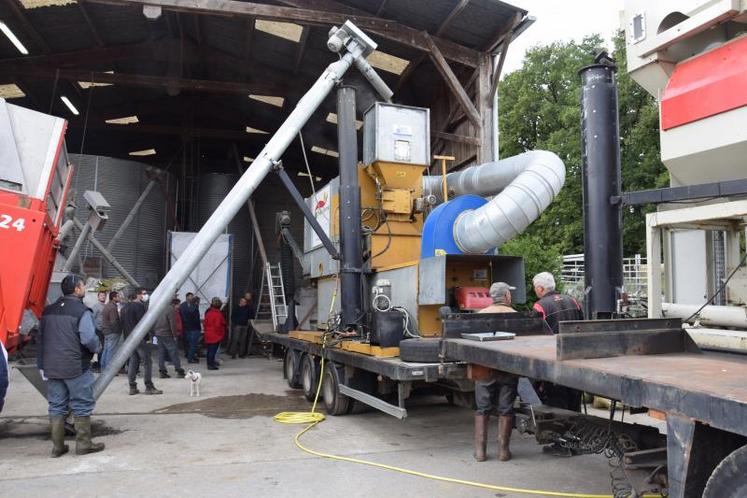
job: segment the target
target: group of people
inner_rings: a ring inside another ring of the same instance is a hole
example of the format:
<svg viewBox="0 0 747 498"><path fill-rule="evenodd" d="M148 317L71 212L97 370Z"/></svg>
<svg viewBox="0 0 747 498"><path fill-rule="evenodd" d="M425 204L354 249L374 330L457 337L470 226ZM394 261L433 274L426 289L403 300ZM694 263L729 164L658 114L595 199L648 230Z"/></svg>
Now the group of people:
<svg viewBox="0 0 747 498"><path fill-rule="evenodd" d="M76 454L83 454L102 451L105 444L92 442L90 417L95 406L93 393L94 375L91 368L93 356L98 355L100 369L104 369L111 364L121 344L133 331L146 313L149 294L145 288L138 288L124 303L119 292L98 292L96 303L90 309L82 302L86 292L84 281L75 275L67 275L61 283L62 297L45 308L39 325L37 362L40 373L47 383L51 440L53 444L52 457L58 457L68 452L70 448L64 443L65 420L69 412L73 414L76 433ZM137 376L142 365L145 388L144 394L153 395L164 394L153 384L151 352L157 345L160 378L169 378L166 362L171 362L178 376L185 377L178 350L178 343L182 338L188 363L199 363L197 352L201 337L207 351L207 370L218 370L217 353L227 334L227 323L221 299L216 297L211 300L211 306L200 320L199 298L192 293L187 293L184 304L177 298L158 316L152 329L144 336L128 359L127 371L130 395L139 394ZM245 293L232 315L234 333L229 348L231 355L246 354L246 342L248 323L253 316L252 293Z"/></svg>
<svg viewBox="0 0 747 498"><path fill-rule="evenodd" d="M511 460L510 437L513 428L514 406L517 395L518 377L501 371L484 369L480 371L483 375L475 381L475 398L476 410L474 419L475 459L481 462L486 460L488 425L489 416L494 413L498 415L498 460L503 461ZM534 276L533 285L535 293L539 299L533 306L534 312L543 319L546 327L554 334L558 333L559 323L563 321L584 319L580 304L574 298L557 292L554 276L548 272L543 272ZM535 383L541 400L550 406L579 411L581 402L581 391L547 383ZM513 313L511 290L516 289L503 281L491 284L489 291L493 304L477 312L479 313Z"/></svg>

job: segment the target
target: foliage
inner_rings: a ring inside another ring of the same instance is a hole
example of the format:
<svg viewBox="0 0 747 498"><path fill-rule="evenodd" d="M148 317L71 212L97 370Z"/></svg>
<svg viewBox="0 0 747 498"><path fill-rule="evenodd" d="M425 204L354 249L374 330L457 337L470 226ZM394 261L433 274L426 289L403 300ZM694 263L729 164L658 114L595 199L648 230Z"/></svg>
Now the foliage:
<svg viewBox="0 0 747 498"><path fill-rule="evenodd" d="M535 47L527 51L522 68L506 76L500 86L500 157L508 157L531 149L544 149L557 153L567 166L566 183L560 194L547 210L514 244L528 244L523 241L536 240L546 247L549 243L562 254L583 252L583 237L580 108L580 81L578 70L592 62L602 43L600 35L586 36L581 42L554 43ZM624 38L620 33L614 40L614 56L619 66L618 77L623 190L627 191L664 186L667 182L666 172L659 159L658 110L655 101L628 76L625 61ZM645 252L644 211L637 208L632 212L626 211L624 218L624 254Z"/></svg>
<svg viewBox="0 0 747 498"><path fill-rule="evenodd" d="M538 299L533 290L532 279L537 273L546 271L551 272L555 277L558 290L562 291L561 284L562 255L557 245L546 245L539 236L529 234L510 241L503 245L499 250L502 255L522 256L524 258L527 302L527 307L529 307ZM520 309L523 307L519 306L516 308Z"/></svg>

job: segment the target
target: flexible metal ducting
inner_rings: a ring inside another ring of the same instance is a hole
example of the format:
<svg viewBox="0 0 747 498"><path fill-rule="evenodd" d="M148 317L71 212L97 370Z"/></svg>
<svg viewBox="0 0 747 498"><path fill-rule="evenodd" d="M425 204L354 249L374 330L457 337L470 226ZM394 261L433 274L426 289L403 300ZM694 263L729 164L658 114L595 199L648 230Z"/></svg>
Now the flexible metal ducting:
<svg viewBox="0 0 747 498"><path fill-rule="evenodd" d="M496 196L481 208L463 212L457 219L454 226L454 237L457 244L464 253L481 254L489 249L498 247L520 234L547 208L563 186L565 179L565 165L557 155L547 151L535 150L497 161L475 166L447 175L447 185L450 195L476 194L482 196ZM434 195L442 202L442 176L426 176L423 183L424 193Z"/></svg>

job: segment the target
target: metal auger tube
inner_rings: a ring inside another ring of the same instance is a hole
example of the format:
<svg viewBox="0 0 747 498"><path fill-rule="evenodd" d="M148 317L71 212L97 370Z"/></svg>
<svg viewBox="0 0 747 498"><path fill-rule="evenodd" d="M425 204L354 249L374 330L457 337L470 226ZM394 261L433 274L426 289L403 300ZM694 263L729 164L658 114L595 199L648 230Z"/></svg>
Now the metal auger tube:
<svg viewBox="0 0 747 498"><path fill-rule="evenodd" d="M329 65L321 76L299 102L296 107L269 141L252 164L241 177L201 229L152 294L148 311L118 350L108 366L101 374L94 385L94 396L98 399L114 377L154 325L158 316L166 310L178 288L186 279L228 224L246 202L303 127L358 56L365 56L366 47L352 44L339 60Z"/></svg>

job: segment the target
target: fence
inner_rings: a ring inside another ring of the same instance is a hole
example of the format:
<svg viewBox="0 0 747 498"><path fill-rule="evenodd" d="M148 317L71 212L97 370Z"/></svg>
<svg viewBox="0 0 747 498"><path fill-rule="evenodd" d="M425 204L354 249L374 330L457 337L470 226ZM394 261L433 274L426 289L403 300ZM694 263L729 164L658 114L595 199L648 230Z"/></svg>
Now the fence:
<svg viewBox="0 0 747 498"><path fill-rule="evenodd" d="M634 316L647 316L647 287L646 258L637 253L632 257L623 258L623 291L628 295L628 313ZM584 300L584 255L580 254L564 255L561 276L561 280L563 287L563 291L580 301Z"/></svg>

